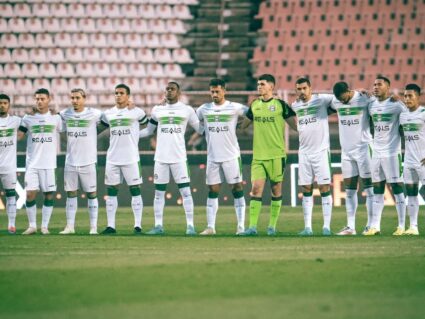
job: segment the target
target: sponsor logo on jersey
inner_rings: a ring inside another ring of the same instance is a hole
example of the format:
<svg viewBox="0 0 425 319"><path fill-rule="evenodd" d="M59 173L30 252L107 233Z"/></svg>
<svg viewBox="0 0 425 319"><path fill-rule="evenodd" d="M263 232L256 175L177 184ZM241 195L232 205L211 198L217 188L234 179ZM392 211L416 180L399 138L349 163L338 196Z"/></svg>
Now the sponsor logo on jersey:
<svg viewBox="0 0 425 319"><path fill-rule="evenodd" d="M79 131L81 132L68 132L67 135L69 137L76 137L74 138L83 137L87 137L87 132L83 131Z"/></svg>
<svg viewBox="0 0 425 319"><path fill-rule="evenodd" d="M218 133L223 132L227 132L229 131L229 127L227 126L221 126L223 127L218 126L216 127L208 127L208 131L211 132L216 132Z"/></svg>
<svg viewBox="0 0 425 319"><path fill-rule="evenodd" d="M306 125L317 122L317 118L315 117L310 117L312 118L300 119L299 118L298 124L301 125Z"/></svg>
<svg viewBox="0 0 425 319"><path fill-rule="evenodd" d="M409 142L416 141L420 139L419 135L405 135L405 141Z"/></svg>
<svg viewBox="0 0 425 319"><path fill-rule="evenodd" d="M386 125L375 125L374 128L376 132L381 132L381 131L383 132L390 131L390 126Z"/></svg>
<svg viewBox="0 0 425 319"><path fill-rule="evenodd" d="M349 120L341 119L340 121L341 125L348 126L354 125L358 125L359 124L359 120L357 119Z"/></svg>
<svg viewBox="0 0 425 319"><path fill-rule="evenodd" d="M182 128L180 127L176 127L178 128L161 128L161 133L170 134L176 133L180 133L182 132Z"/></svg>
<svg viewBox="0 0 425 319"><path fill-rule="evenodd" d="M12 146L14 145L13 141L0 141L0 147L5 147Z"/></svg>
<svg viewBox="0 0 425 319"><path fill-rule="evenodd" d="M51 143L53 142L53 138L51 137L33 137L32 140L33 143Z"/></svg>
<svg viewBox="0 0 425 319"><path fill-rule="evenodd" d="M115 129L111 131L111 135L115 136L130 135L131 133L130 129Z"/></svg>
<svg viewBox="0 0 425 319"><path fill-rule="evenodd" d="M274 123L275 121L275 117L269 117L255 116L254 119L255 122L266 123Z"/></svg>

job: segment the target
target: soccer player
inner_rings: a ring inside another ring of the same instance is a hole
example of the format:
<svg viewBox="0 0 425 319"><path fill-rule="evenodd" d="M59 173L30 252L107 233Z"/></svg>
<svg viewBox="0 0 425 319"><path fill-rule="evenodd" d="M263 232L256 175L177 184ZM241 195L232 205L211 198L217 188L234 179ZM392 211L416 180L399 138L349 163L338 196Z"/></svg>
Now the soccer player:
<svg viewBox="0 0 425 319"><path fill-rule="evenodd" d="M386 182L390 184L395 198L398 217L398 226L393 235L403 235L405 228L405 212L406 208L402 174L401 139L399 129L399 118L401 113L407 109L400 101L393 101L390 97L390 80L383 76L379 76L375 79L373 93L376 99L369 107L369 112L372 117L374 128L372 163L372 180L374 188L373 215L373 219L371 227L364 235L376 235L380 234L380 226L382 213L384 206L384 193Z"/></svg>
<svg viewBox="0 0 425 319"><path fill-rule="evenodd" d="M64 183L67 194L66 207L66 213L67 223L65 229L60 234L75 234L75 218L78 206L78 191L80 182L82 190L86 193L88 200L88 207L90 223L90 234L93 235L97 234L98 205L97 192L97 172L96 168L97 156L97 126L100 122L101 115L101 111L91 108L85 106L86 94L84 90L79 88L71 89L70 96L72 107L64 110L60 113L64 123L64 129L67 133L67 148L64 173Z"/></svg>
<svg viewBox="0 0 425 319"><path fill-rule="evenodd" d="M249 227L242 235L251 236L257 235L257 227L259 215L262 207L262 197L267 178L270 182L272 199L271 199L269 224L267 229L267 233L270 237L276 234L276 226L281 209L282 195L282 183L285 165L286 155L284 133L285 135L285 121L296 131L295 114L286 102L273 97L273 90L275 86L275 78L269 74L263 74L258 78L257 85L257 89L260 97L253 101L246 115L247 118L242 125L244 128L253 122L253 130L254 134L253 141L253 159L251 167L251 174L252 188L250 194L251 198L249 208L249 217L250 215Z"/></svg>
<svg viewBox="0 0 425 319"><path fill-rule="evenodd" d="M341 165L346 195L347 226L342 229L337 235L356 235L355 224L355 219L358 203L357 189L360 175L366 196L367 217L368 216L367 224L363 232L367 232L371 226L373 207L373 191L371 175L371 149L372 137L370 127L369 105L372 103L372 99L366 94L351 90L346 82L337 82L332 89L335 96L331 106L338 113L339 137L342 150L341 159Z"/></svg>
<svg viewBox="0 0 425 319"><path fill-rule="evenodd" d="M15 221L16 219L16 191L15 191L17 179L16 175L17 167L17 132L21 122L20 117L9 115L10 103L10 97L5 94L0 94L0 180L6 195L6 210L8 217L8 232L15 235L16 231Z"/></svg>
<svg viewBox="0 0 425 319"><path fill-rule="evenodd" d="M130 88L124 84L118 84L115 88L115 97L116 105L102 114L101 123L105 126L110 128L110 144L107 151L105 173L105 183L107 186L106 210L107 214L107 227L101 234L116 234L115 218L118 205L117 197L118 193L118 186L122 183L124 178L129 188L132 198L131 204L134 215L134 234L141 234L142 230L142 216L143 204L140 187L142 180L140 161L138 146L140 125L147 124L147 118L145 112L141 109L137 107L129 109L130 101Z"/></svg>
<svg viewBox="0 0 425 319"><path fill-rule="evenodd" d="M409 84L405 87L404 98L404 102L408 109L400 114L400 124L402 125L405 141L404 174L404 181L406 188L408 201L407 208L410 220L410 228L403 233L406 235L419 235L418 226L418 214L419 210L418 193L418 185L420 181L422 185L425 185L425 108L419 105L419 101L421 90L419 86L415 84Z"/></svg>
<svg viewBox="0 0 425 319"><path fill-rule="evenodd" d="M206 180L209 190L207 201L207 228L199 235L213 235L216 233L215 226L216 216L218 209L218 196L221 184L225 179L232 189L232 193L234 197L234 204L237 220L237 229L236 234L239 235L244 232L245 214L245 199L243 194L242 175L242 170L240 152L236 134L236 127L238 123L238 118L245 115L248 111L248 107L239 103L227 101L225 97L226 91L225 82L220 79L212 79L209 84L209 88L212 102L201 105L196 112L201 122L205 128L205 132L207 143L207 157Z"/></svg>
<svg viewBox="0 0 425 319"><path fill-rule="evenodd" d="M321 194L323 219L322 235L328 236L332 234L330 227L333 203L330 186L331 180L330 153L330 143L328 117L328 113L332 101L334 97L330 94L313 94L311 84L308 78L302 77L296 80L296 88L297 100L291 105L292 109L296 112L298 120L299 144L299 183L303 192L303 199L302 203L305 227L298 235L309 236L313 235L312 225L313 197L313 184L316 177L319 190Z"/></svg>
<svg viewBox="0 0 425 319"><path fill-rule="evenodd" d="M35 92L36 110L36 114L25 115L22 120L18 135L22 137L27 134L26 172L25 174L26 196L26 208L29 224L28 228L22 235L29 235L37 233L36 214L36 195L40 189L44 195L44 203L42 209L42 214L41 233L45 235L49 234L48 226L53 209L54 201L54 194L56 190L56 176L55 171L57 164L58 138L58 134L62 129L62 120L58 114L52 114L49 110L50 94L48 90L44 88L40 88Z"/></svg>
<svg viewBox="0 0 425 319"><path fill-rule="evenodd" d="M188 122L198 133L202 132L198 118L193 108L179 101L179 98L181 93L179 84L175 82L169 82L165 89L165 97L166 101L165 105L156 105L152 110L151 117L147 127L140 131L140 139L152 135L157 129L157 138L155 154L154 177L155 189L154 206L155 226L146 234L151 235L160 235L164 233L163 224L163 213L165 202L165 195L166 187L170 180L170 170L172 176L178 187L183 200L183 205L186 217L187 228L186 229L186 235L196 235L193 218L194 212L194 206L190 188L190 176L187 161L185 142L184 136Z"/></svg>

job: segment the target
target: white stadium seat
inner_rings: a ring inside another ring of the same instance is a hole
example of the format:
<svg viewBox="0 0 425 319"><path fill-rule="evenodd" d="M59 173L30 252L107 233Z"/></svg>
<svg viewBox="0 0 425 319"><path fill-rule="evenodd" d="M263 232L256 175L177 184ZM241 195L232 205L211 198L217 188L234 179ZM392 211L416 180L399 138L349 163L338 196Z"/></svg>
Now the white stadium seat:
<svg viewBox="0 0 425 319"><path fill-rule="evenodd" d="M75 73L80 77L86 78L87 77L91 77L94 75L94 71L93 66L91 63L83 62L79 63L78 62L75 66Z"/></svg>
<svg viewBox="0 0 425 319"><path fill-rule="evenodd" d="M143 4L139 6L139 16L146 19L153 19L157 18L156 15L155 6L150 4Z"/></svg>
<svg viewBox="0 0 425 319"><path fill-rule="evenodd" d="M50 4L50 12L51 16L60 18L64 18L69 16L67 10L65 3L57 2L55 3Z"/></svg>
<svg viewBox="0 0 425 319"><path fill-rule="evenodd" d="M161 64L155 63L151 63L146 66L146 71L147 75L152 77L157 78L163 77L165 76L163 68Z"/></svg>
<svg viewBox="0 0 425 319"><path fill-rule="evenodd" d="M130 75L134 77L141 78L146 77L146 72L144 64L138 63L132 63L128 65L129 71L129 75Z"/></svg>
<svg viewBox="0 0 425 319"><path fill-rule="evenodd" d="M118 19L114 19L113 23L115 31L116 32L120 33L137 32L137 31L131 29L130 23L128 19L126 18L120 18Z"/></svg>
<svg viewBox="0 0 425 319"><path fill-rule="evenodd" d="M51 87L53 92L57 94L65 94L69 93L68 81L66 79L59 77L51 80Z"/></svg>
<svg viewBox="0 0 425 319"><path fill-rule="evenodd" d="M22 63L28 62L29 60L29 54L27 50L22 48L18 48L13 50L11 55L12 59L13 62Z"/></svg>
<svg viewBox="0 0 425 319"><path fill-rule="evenodd" d="M108 39L107 41L109 45L110 46L114 48L120 48L125 46L123 34L119 33L110 33L112 34L108 34Z"/></svg>
<svg viewBox="0 0 425 319"><path fill-rule="evenodd" d="M160 39L161 43L162 46L168 48L179 48L180 46L179 42L175 34L171 34L167 33L168 34L164 34L160 35Z"/></svg>
<svg viewBox="0 0 425 319"><path fill-rule="evenodd" d="M102 78L96 77L91 77L87 79L87 87L89 88L90 92L102 92L104 89L104 83Z"/></svg>
<svg viewBox="0 0 425 319"><path fill-rule="evenodd" d="M132 32L141 33L147 33L149 32L148 27L148 20L142 19L134 19L130 21L131 26L131 30Z"/></svg>
<svg viewBox="0 0 425 319"><path fill-rule="evenodd" d="M61 74L58 73L54 64L52 63L46 63L48 62L40 64L39 68L39 72L40 76L47 78L52 78L61 77Z"/></svg>
<svg viewBox="0 0 425 319"><path fill-rule="evenodd" d="M15 17L10 19L9 20L7 23L7 29L1 32L7 32L20 33L27 32L27 30L24 19L19 17ZM5 24L6 20L0 19L0 21L4 22ZM0 22L0 26L1 28L1 24ZM32 30L29 31L33 32Z"/></svg>
<svg viewBox="0 0 425 319"><path fill-rule="evenodd" d="M69 16L73 17L78 18L86 17L87 16L86 12L85 7L83 4L79 3L71 3L68 8Z"/></svg>
<svg viewBox="0 0 425 319"><path fill-rule="evenodd" d="M0 6L0 17L4 18L13 17L15 16L12 5L9 3L1 3Z"/></svg>
<svg viewBox="0 0 425 319"><path fill-rule="evenodd" d="M58 63L64 62L66 61L63 50L59 48L50 48L46 50L46 54L49 62Z"/></svg>
<svg viewBox="0 0 425 319"><path fill-rule="evenodd" d="M101 33L95 33L90 35L90 46L98 47L99 48L103 47L107 47L108 45L105 34ZM112 46L115 46L113 45L115 44L111 43Z"/></svg>
<svg viewBox="0 0 425 319"><path fill-rule="evenodd" d="M33 15L30 7L29 4L25 3L16 3L14 7L14 16L19 17L30 17ZM36 15L35 13L34 15Z"/></svg>
<svg viewBox="0 0 425 319"><path fill-rule="evenodd" d="M45 49L39 48L33 48L29 50L29 61L37 63L43 63L47 61L47 55Z"/></svg>
<svg viewBox="0 0 425 319"><path fill-rule="evenodd" d="M111 74L109 63L101 62L99 63L94 64L94 74L99 77L109 77Z"/></svg>
<svg viewBox="0 0 425 319"><path fill-rule="evenodd" d="M61 22L62 30L64 30L67 32L71 33L75 32L79 32L79 26L76 18L68 17L67 18L61 19Z"/></svg>
<svg viewBox="0 0 425 319"><path fill-rule="evenodd" d="M156 48L161 47L161 43L157 34L148 33L143 35L143 42L146 47L151 48Z"/></svg>
<svg viewBox="0 0 425 319"><path fill-rule="evenodd" d="M97 29L99 32L106 33L111 33L115 32L115 27L113 24L111 19L107 18L101 18L103 19L98 19L96 22Z"/></svg>
<svg viewBox="0 0 425 319"><path fill-rule="evenodd" d="M32 81L30 79L22 78L20 79L16 79L15 82L15 90L18 94L19 93L29 94L34 92L33 87Z"/></svg>
<svg viewBox="0 0 425 319"><path fill-rule="evenodd" d="M187 5L183 4L178 4L173 7L173 17L175 17L184 20L189 19L193 19L193 18Z"/></svg>
<svg viewBox="0 0 425 319"><path fill-rule="evenodd" d="M0 63L5 63L12 62L12 59L11 54L9 50L4 48L0 48Z"/></svg>
<svg viewBox="0 0 425 319"><path fill-rule="evenodd" d="M165 20L155 19L151 19L153 20L149 20L148 23L149 27L148 27L151 32L156 33L166 33L167 31Z"/></svg>
<svg viewBox="0 0 425 319"><path fill-rule="evenodd" d="M19 46L18 38L15 34L9 33L5 33L0 35L0 47L9 48L18 48Z"/></svg>
<svg viewBox="0 0 425 319"><path fill-rule="evenodd" d="M86 16L93 18L103 18L104 16L101 5L97 3L93 3L86 5Z"/></svg>
<svg viewBox="0 0 425 319"><path fill-rule="evenodd" d="M43 23L42 21L43 26L43 30L46 32L61 32L62 30L61 23L60 25L60 20L57 18L46 18L48 19L43 19ZM36 17L35 19L37 19Z"/></svg>
<svg viewBox="0 0 425 319"><path fill-rule="evenodd" d="M89 39L89 35L85 33L81 32L79 33L73 34L72 39L73 46L79 47L82 48L92 46L91 40L90 42Z"/></svg>
<svg viewBox="0 0 425 319"><path fill-rule="evenodd" d="M12 79L6 78L2 78L0 81L0 85L2 92L4 92L6 94L11 94L15 92L15 81Z"/></svg>
<svg viewBox="0 0 425 319"><path fill-rule="evenodd" d="M130 47L131 48L138 48L142 46L142 42L141 35L137 33L129 33L124 35L124 39L126 46Z"/></svg>
<svg viewBox="0 0 425 319"><path fill-rule="evenodd" d="M164 48L159 48L154 51L154 58L156 62L165 63L169 63L173 62L172 57L169 50Z"/></svg>
<svg viewBox="0 0 425 319"><path fill-rule="evenodd" d="M0 19L0 33L4 33L9 32L10 28L8 22L8 20L4 19ZM11 20L10 18L9 22Z"/></svg>
<svg viewBox="0 0 425 319"><path fill-rule="evenodd" d="M71 47L65 49L65 55L66 59L70 62L80 62L84 61L83 52L82 54L82 49L77 47Z"/></svg>
<svg viewBox="0 0 425 319"><path fill-rule="evenodd" d="M137 5L129 3L127 3L121 6L121 12L123 16L126 16L126 18L135 18L133 19L139 18Z"/></svg>
<svg viewBox="0 0 425 319"><path fill-rule="evenodd" d="M119 56L118 58L117 50L113 48L107 47L109 48L104 48L100 49L100 53L103 61L108 62L115 62L120 60Z"/></svg>
<svg viewBox="0 0 425 319"><path fill-rule="evenodd" d="M50 81L48 79L42 78L38 78L33 80L33 85L34 91L35 91L40 88L44 88L49 90L49 91L51 90Z"/></svg>
<svg viewBox="0 0 425 319"><path fill-rule="evenodd" d="M99 49L90 47L92 48L89 48L83 49L84 60L90 62L97 62L101 61L101 59Z"/></svg>
<svg viewBox="0 0 425 319"><path fill-rule="evenodd" d="M179 63L185 64L186 63L193 63L193 59L191 58L188 50L184 48L177 48L179 49L174 49L172 54L173 58L173 60Z"/></svg>
<svg viewBox="0 0 425 319"><path fill-rule="evenodd" d="M115 76L113 76L105 78L104 83L105 81L105 90L110 92L112 93L108 93L108 95L111 101L111 103L114 103L114 98L113 94L115 86L123 82L122 81L120 78L119 78Z"/></svg>
<svg viewBox="0 0 425 319"><path fill-rule="evenodd" d="M153 51L150 49L144 47L136 50L136 55L139 61L143 63L148 63L155 62L153 54Z"/></svg>
<svg viewBox="0 0 425 319"><path fill-rule="evenodd" d="M131 94L133 95L134 93L142 91L141 90L140 81L136 78L131 77L129 78L123 78L122 81L125 84L129 86L131 90Z"/></svg>
<svg viewBox="0 0 425 319"><path fill-rule="evenodd" d="M35 17L42 18L46 18L51 16L50 9L50 7L48 3L38 2L39 3L34 3L32 6L33 16Z"/></svg>
<svg viewBox="0 0 425 319"><path fill-rule="evenodd" d="M70 33L62 32L54 35L54 44L58 47L70 47L74 45L76 44L71 40L71 35ZM71 44L73 43L73 45Z"/></svg>
<svg viewBox="0 0 425 319"><path fill-rule="evenodd" d="M164 72L168 77L176 79L184 78L185 76L185 75L182 71L180 65L176 64L165 64L164 68Z"/></svg>
<svg viewBox="0 0 425 319"><path fill-rule="evenodd" d="M170 5L164 4L159 4L161 5L157 5L155 9L156 9L156 16L161 18L162 19L169 19L174 17L172 8Z"/></svg>
<svg viewBox="0 0 425 319"><path fill-rule="evenodd" d="M77 78L71 78L68 82L68 86L70 91L71 90L75 88L80 88L86 91L87 87L85 79L76 77Z"/></svg>
<svg viewBox="0 0 425 319"><path fill-rule="evenodd" d="M33 63L24 63L23 65L22 63L21 69L23 76L27 78L36 78L40 77L40 76L37 64Z"/></svg>
<svg viewBox="0 0 425 319"><path fill-rule="evenodd" d="M97 28L95 22L95 20L90 18L84 18L78 20L78 24L80 31L86 32L89 33L97 32Z"/></svg>
<svg viewBox="0 0 425 319"><path fill-rule="evenodd" d="M139 61L138 60L136 56L135 50L130 48L122 48L118 50L118 55L120 56L121 60L125 62L126 63L135 62Z"/></svg>
<svg viewBox="0 0 425 319"><path fill-rule="evenodd" d="M24 48L29 48L36 47L35 43L35 39L33 34L29 33L20 33L18 36L18 41L20 46Z"/></svg>
<svg viewBox="0 0 425 319"><path fill-rule="evenodd" d="M128 75L127 65L126 64L121 62L116 62L118 63L112 63L110 66L111 70L111 74L118 77L127 77Z"/></svg>
<svg viewBox="0 0 425 319"><path fill-rule="evenodd" d="M35 36L35 41L37 46L43 48L49 48L54 46L54 43L52 35L48 33L37 33Z"/></svg>
<svg viewBox="0 0 425 319"><path fill-rule="evenodd" d="M114 3L110 3L108 4L104 4L103 7L104 16L111 18L118 18L122 16L119 5Z"/></svg>
<svg viewBox="0 0 425 319"><path fill-rule="evenodd" d="M166 22L166 31L170 33L183 34L185 34L187 31L182 21L177 19L167 19Z"/></svg>
<svg viewBox="0 0 425 319"><path fill-rule="evenodd" d="M74 68L72 64L70 63L60 63L56 66L58 74L61 74L61 76L66 78L75 76Z"/></svg>

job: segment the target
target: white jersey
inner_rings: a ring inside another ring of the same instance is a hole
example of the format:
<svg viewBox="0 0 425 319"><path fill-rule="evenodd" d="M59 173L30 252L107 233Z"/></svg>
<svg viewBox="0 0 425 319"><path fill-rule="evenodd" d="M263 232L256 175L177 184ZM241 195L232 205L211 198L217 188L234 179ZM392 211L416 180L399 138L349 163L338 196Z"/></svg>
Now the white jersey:
<svg viewBox="0 0 425 319"><path fill-rule="evenodd" d="M58 137L58 133L62 131L62 118L57 114L53 115L49 112L44 114L37 113L33 115L25 115L22 120L20 130L27 133L26 169L32 168L37 169L54 169L57 167Z"/></svg>
<svg viewBox="0 0 425 319"><path fill-rule="evenodd" d="M412 112L408 111L402 112L400 115L400 124L402 125L404 134L405 142L405 153L404 162L405 166L416 167L421 166L421 162L425 157L425 109L422 105L418 109Z"/></svg>
<svg viewBox="0 0 425 319"><path fill-rule="evenodd" d="M10 116L8 115L4 118L0 118L0 174L4 174L15 173L17 169L17 131L19 127L22 119L16 116Z"/></svg>
<svg viewBox="0 0 425 319"><path fill-rule="evenodd" d="M81 112L76 112L73 108L69 108L59 113L64 121L64 129L67 134L67 141L66 164L74 166L86 166L97 162L97 125L99 124L101 116L101 111L93 108L86 108Z"/></svg>
<svg viewBox="0 0 425 319"><path fill-rule="evenodd" d="M369 107L369 112L372 118L374 127L373 148L373 157L380 158L394 156L401 153L401 138L399 132L399 119L400 113L406 110L406 107L400 102L391 102L389 98L383 101L374 100Z"/></svg>
<svg viewBox="0 0 425 319"><path fill-rule="evenodd" d="M351 100L346 104L344 104L335 98L333 99L331 107L338 112L339 137L341 146L343 152L353 155L357 154L359 150L370 144L372 140L372 136L370 130L370 125L369 106L374 100L364 94L355 91Z"/></svg>
<svg viewBox="0 0 425 319"><path fill-rule="evenodd" d="M107 160L110 164L119 165L125 165L138 162L140 158L139 155L138 143L139 139L139 130L140 124L145 124L147 120L145 112L141 109L137 107L130 110L127 108L120 109L115 106L114 107L106 111L102 114L101 121L106 125L110 127L110 144L107 153Z"/></svg>
<svg viewBox="0 0 425 319"><path fill-rule="evenodd" d="M164 163L175 163L183 161L186 161L185 133L188 122L195 130L199 130L199 120L193 108L192 107L181 102L178 102L174 104L156 105L152 110L151 117L151 123L157 126L157 138L155 155L154 160Z"/></svg>
<svg viewBox="0 0 425 319"><path fill-rule="evenodd" d="M249 108L246 106L239 103L225 101L225 103L221 105L217 105L214 103L207 103L200 106L196 112L200 120L203 124L205 128L205 132L207 143L207 148L208 160L215 162L222 162L231 160L240 157L240 150L236 134L236 128L239 116L242 116L246 114Z"/></svg>
<svg viewBox="0 0 425 319"><path fill-rule="evenodd" d="M298 121L297 124L299 136L299 151L308 154L316 153L330 148L328 116L328 109L330 106L334 95L326 94L313 94L311 98L308 102L302 102L300 99L292 103L291 108L296 112Z"/></svg>

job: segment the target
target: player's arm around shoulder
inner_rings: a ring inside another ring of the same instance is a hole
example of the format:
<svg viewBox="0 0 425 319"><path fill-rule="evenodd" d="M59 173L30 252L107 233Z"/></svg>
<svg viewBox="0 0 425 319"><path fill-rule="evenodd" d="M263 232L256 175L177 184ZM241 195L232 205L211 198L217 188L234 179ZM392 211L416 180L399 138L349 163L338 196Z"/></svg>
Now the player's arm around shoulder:
<svg viewBox="0 0 425 319"><path fill-rule="evenodd" d="M282 106L282 115L286 123L295 131L297 131L297 125L296 114L294 110L290 107L288 103L282 100L279 100Z"/></svg>
<svg viewBox="0 0 425 319"><path fill-rule="evenodd" d="M249 107L245 114L245 118L243 120L240 124L240 128L243 130L249 127L251 124L254 118L254 115L252 110L253 104L254 104L256 100L255 100L251 102Z"/></svg>
<svg viewBox="0 0 425 319"><path fill-rule="evenodd" d="M158 121L156 115L156 113L158 106L154 106L152 110L150 120L146 119L147 126L139 131L139 138L144 138L153 135L158 125Z"/></svg>
<svg viewBox="0 0 425 319"><path fill-rule="evenodd" d="M18 140L20 140L24 139L26 134L28 130L28 115L24 115L24 116L21 120L19 124L18 130L17 132L17 136Z"/></svg>

